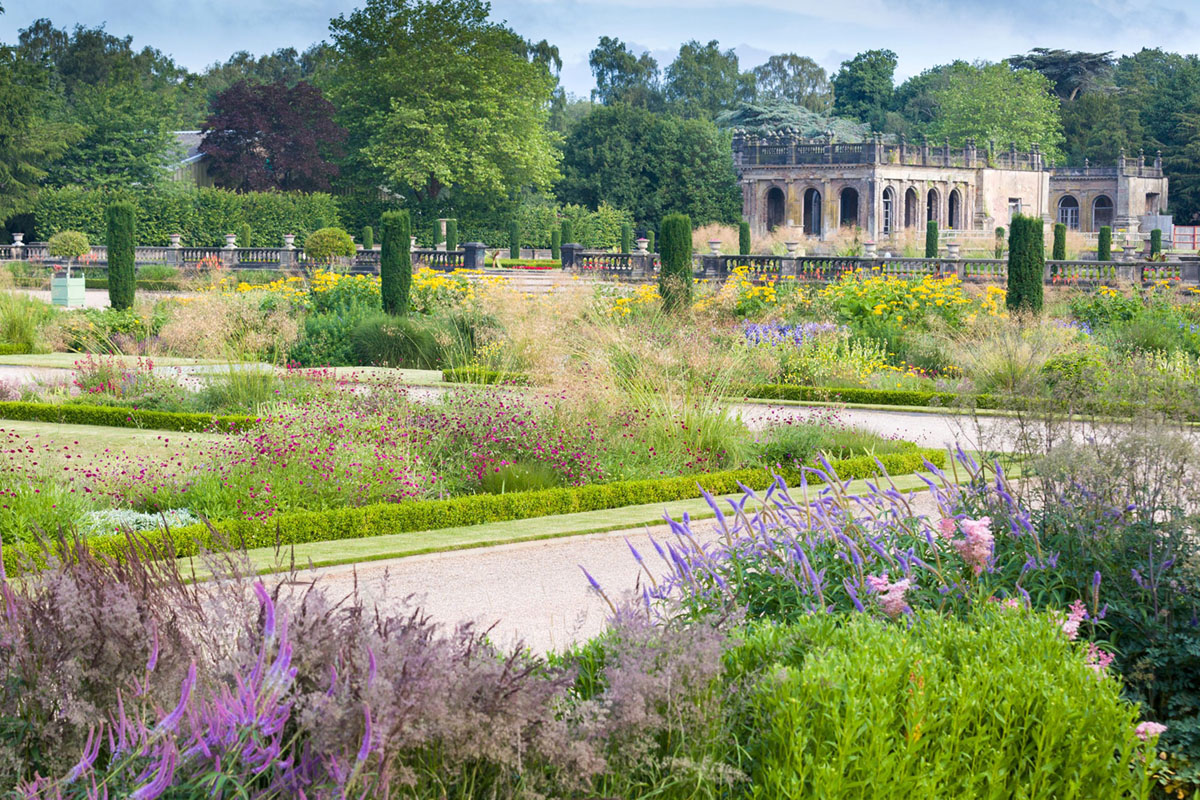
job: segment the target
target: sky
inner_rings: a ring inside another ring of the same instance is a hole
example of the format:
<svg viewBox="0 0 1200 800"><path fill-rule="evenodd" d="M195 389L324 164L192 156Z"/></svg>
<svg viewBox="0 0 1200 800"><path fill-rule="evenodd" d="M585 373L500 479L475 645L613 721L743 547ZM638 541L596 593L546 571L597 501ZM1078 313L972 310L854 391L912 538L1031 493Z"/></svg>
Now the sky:
<svg viewBox="0 0 1200 800"><path fill-rule="evenodd" d="M776 53L791 52L811 57L832 73L843 61L866 49L887 48L898 54L897 81L951 60L998 60L1039 46L1130 54L1146 46L1191 53L1200 50L1200 0L832 0L492 0L492 16L531 40L546 39L560 48L564 64L560 80L568 92L585 97L595 85L586 60L601 35L616 36L637 52L649 51L665 69L684 40L719 40L722 49L735 49L743 69L749 69ZM5 12L0 18L0 41L16 42L18 31L39 17L48 17L59 27L104 25L112 35L132 35L135 47L153 46L173 56L178 63L197 71L242 49L258 54L289 46L301 50L327 36L329 19L350 12L360 0L3 0Z"/></svg>

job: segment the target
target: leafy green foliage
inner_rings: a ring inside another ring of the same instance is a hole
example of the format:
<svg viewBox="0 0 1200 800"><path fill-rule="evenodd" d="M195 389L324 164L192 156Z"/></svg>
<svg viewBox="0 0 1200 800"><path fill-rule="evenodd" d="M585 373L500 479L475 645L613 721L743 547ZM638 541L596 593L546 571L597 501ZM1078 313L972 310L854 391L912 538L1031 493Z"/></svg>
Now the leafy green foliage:
<svg viewBox="0 0 1200 800"><path fill-rule="evenodd" d="M510 223L508 238L508 242L510 258L515 259L520 258L521 232L519 224L515 220Z"/></svg>
<svg viewBox="0 0 1200 800"><path fill-rule="evenodd" d="M1055 223L1053 230L1052 260L1066 260L1066 225L1063 223Z"/></svg>
<svg viewBox="0 0 1200 800"><path fill-rule="evenodd" d="M71 230L65 230L57 233L51 237L47 243L47 252L52 256L72 259L80 257L90 252L90 245L87 235L79 231Z"/></svg>
<svg viewBox="0 0 1200 800"><path fill-rule="evenodd" d="M1151 230L1150 241L1150 254L1152 257L1157 256L1162 253L1162 229L1156 228Z"/></svg>
<svg viewBox="0 0 1200 800"><path fill-rule="evenodd" d="M238 248L248 248L252 246L252 231L249 223L244 223L238 228L237 241Z"/></svg>
<svg viewBox="0 0 1200 800"><path fill-rule="evenodd" d="M561 225L561 244L574 243L578 243L575 238L573 221L569 219L563 219Z"/></svg>
<svg viewBox="0 0 1200 800"><path fill-rule="evenodd" d="M562 240L562 235L561 228L556 228L551 231L551 242L550 247L552 260L561 260L561 253L560 248Z"/></svg>
<svg viewBox="0 0 1200 800"><path fill-rule="evenodd" d="M1040 218L1018 215L1013 218L1010 227L1006 305L1009 310L1031 312L1037 315L1042 310L1044 290L1044 257L1043 224Z"/></svg>
<svg viewBox="0 0 1200 800"><path fill-rule="evenodd" d="M135 211L133 205L127 202L119 202L110 205L106 212L107 220L108 273L110 305L116 312L132 308L136 287L135 233Z"/></svg>
<svg viewBox="0 0 1200 800"><path fill-rule="evenodd" d="M629 253L633 252L633 231L632 226L628 223L623 223L620 230L620 252L625 253Z"/></svg>
<svg viewBox="0 0 1200 800"><path fill-rule="evenodd" d="M447 220L446 225L446 250L452 252L458 250L458 221L452 218Z"/></svg>
<svg viewBox="0 0 1200 800"><path fill-rule="evenodd" d="M659 292L663 300L664 309L669 311L687 308L690 303L692 288L692 222L686 215L676 214L665 217L660 225L661 237L661 264L659 282Z"/></svg>
<svg viewBox="0 0 1200 800"><path fill-rule="evenodd" d="M339 228L330 227L318 230L309 235L305 241L304 249L307 257L319 263L329 263L337 259L353 257L357 252L352 239L347 232Z"/></svg>
<svg viewBox="0 0 1200 800"><path fill-rule="evenodd" d="M350 346L357 364L363 366L380 366L419 369L433 369L441 364L441 349L436 338L433 323L423 316L396 316L383 314L370 317L359 323L350 336Z"/></svg>
<svg viewBox="0 0 1200 800"><path fill-rule="evenodd" d="M829 112L833 102L833 92L825 70L809 57L789 53L773 55L763 64L753 69L755 102L779 102L792 104L817 112Z"/></svg>
<svg viewBox="0 0 1200 800"><path fill-rule="evenodd" d="M1109 226L1102 226L1098 234L1097 260L1103 262L1112 261L1111 247L1112 243L1112 228Z"/></svg>
<svg viewBox="0 0 1200 800"><path fill-rule="evenodd" d="M407 211L393 211L384 214L381 221L382 245L380 263L381 290L383 310L393 316L407 314L412 281L411 240L410 219Z"/></svg>
<svg viewBox="0 0 1200 800"><path fill-rule="evenodd" d="M739 247L739 255L750 255L752 244L750 226L747 221L743 220L738 224Z"/></svg>
<svg viewBox="0 0 1200 800"><path fill-rule="evenodd" d="M866 51L843 63L832 79L834 94L834 113L878 126L885 112L891 104L893 93L893 77L898 58L894 52L885 49Z"/></svg>
<svg viewBox="0 0 1200 800"><path fill-rule="evenodd" d="M702 45L699 41L692 40L682 45L676 58L665 71L664 94L669 107L683 117L712 119L718 114L733 107L737 102L751 99L753 95L753 76L742 74L739 69L738 58L733 49L721 51L716 39Z"/></svg>
<svg viewBox="0 0 1200 800"><path fill-rule="evenodd" d="M928 220L926 230L924 258L937 258L939 249L939 232L937 220Z"/></svg>
<svg viewBox="0 0 1200 800"><path fill-rule="evenodd" d="M613 37L601 36L597 46L589 55L589 65L596 81L596 88L592 93L593 99L604 105L613 105L620 103L643 108L659 108L662 102L657 61L646 52L636 57L623 42Z"/></svg>
<svg viewBox="0 0 1200 800"><path fill-rule="evenodd" d="M374 248L374 230L372 226L368 225L362 228L361 237L361 241L362 245L365 250L370 250Z"/></svg>
<svg viewBox="0 0 1200 800"><path fill-rule="evenodd" d="M511 30L488 19L488 5L480 0L368 0L361 8L331 21L332 48L327 90L348 133L346 170L356 182L382 183L422 200L434 200L450 187L481 195L506 195L524 187L547 188L557 177L557 137L546 125L554 79L544 61L530 58L529 44Z"/></svg>

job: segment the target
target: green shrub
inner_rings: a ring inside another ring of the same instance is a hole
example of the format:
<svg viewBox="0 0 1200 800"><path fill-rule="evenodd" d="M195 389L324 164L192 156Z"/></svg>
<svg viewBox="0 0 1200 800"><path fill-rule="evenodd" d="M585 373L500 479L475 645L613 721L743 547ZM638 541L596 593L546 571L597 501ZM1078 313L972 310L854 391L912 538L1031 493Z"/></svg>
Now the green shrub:
<svg viewBox="0 0 1200 800"><path fill-rule="evenodd" d="M254 417L242 415L218 416L207 414L182 413L77 404L64 404L17 402L0 402L0 418L18 420L69 424L140 428L189 432L202 432L212 430L232 432L251 428L257 422Z"/></svg>
<svg viewBox="0 0 1200 800"><path fill-rule="evenodd" d="M680 214L673 214L664 218L660 227L662 231L659 288L660 295L663 299L663 306L668 311L687 308L690 304L692 289L692 227L690 217Z"/></svg>
<svg viewBox="0 0 1200 800"><path fill-rule="evenodd" d="M133 304L136 290L135 211L132 204L125 202L113 203L107 210L108 274L110 306L117 311L130 309Z"/></svg>
<svg viewBox="0 0 1200 800"><path fill-rule="evenodd" d="M551 234L551 243L550 247L552 260L559 261L561 260L561 252L560 248L561 242L561 230L553 230Z"/></svg>
<svg viewBox="0 0 1200 800"><path fill-rule="evenodd" d="M452 252L458 250L458 223L457 219L448 219L446 222L446 250Z"/></svg>
<svg viewBox="0 0 1200 800"><path fill-rule="evenodd" d="M443 370L443 380L448 383L497 384L505 384L524 385L529 383L528 376L522 373L489 369L481 366L462 366Z"/></svg>
<svg viewBox="0 0 1200 800"><path fill-rule="evenodd" d="M913 798L1147 798L1153 751L1136 736L1137 707L1121 698L1119 680L1096 674L1082 644L1069 641L1054 616L993 609L978 611L966 622L931 613L915 614L907 624L890 624L865 616L812 615L787 626L765 623L753 624L726 657L730 694L740 706L731 734L756 798L820 797L833 800L878 796Z"/></svg>
<svg viewBox="0 0 1200 800"><path fill-rule="evenodd" d="M78 231L68 230L54 234L47 243L47 251L50 256L62 258L74 259L82 257L90 252L90 246L87 235Z"/></svg>
<svg viewBox="0 0 1200 800"><path fill-rule="evenodd" d="M1150 253L1151 257L1156 257L1162 253L1162 229L1156 228L1151 230L1150 239Z"/></svg>
<svg viewBox="0 0 1200 800"><path fill-rule="evenodd" d="M655 230L648 230L647 235L648 245L647 243L648 252L652 253L656 253L655 245L656 247L655 234Z"/></svg>
<svg viewBox="0 0 1200 800"><path fill-rule="evenodd" d="M938 225L936 220L929 220L927 223L925 245L925 258L937 258L939 249L939 234Z"/></svg>
<svg viewBox="0 0 1200 800"><path fill-rule="evenodd" d="M370 250L374 248L374 231L372 227L368 225L363 227L361 233L362 245L365 250Z"/></svg>
<svg viewBox="0 0 1200 800"><path fill-rule="evenodd" d="M521 241L519 224L514 220L510 224L508 237L509 245L510 258L516 259L520 258L520 245Z"/></svg>
<svg viewBox="0 0 1200 800"><path fill-rule="evenodd" d="M382 314L364 319L351 333L351 348L356 364L362 366L379 366L424 369L436 368L441 360L441 352L431 320L423 316L395 316Z"/></svg>
<svg viewBox="0 0 1200 800"><path fill-rule="evenodd" d="M631 224L627 223L623 223L620 230L620 253L633 253L633 229Z"/></svg>
<svg viewBox="0 0 1200 800"><path fill-rule="evenodd" d="M574 226L572 220L568 219L563 219L561 225L561 244L572 244L576 243L574 233Z"/></svg>
<svg viewBox="0 0 1200 800"><path fill-rule="evenodd" d="M22 343L1 342L0 345L0 356L15 355L22 355L31 353L32 349L30 345Z"/></svg>
<svg viewBox="0 0 1200 800"><path fill-rule="evenodd" d="M1040 218L1018 215L1013 218L1010 227L1006 305L1010 311L1024 311L1038 314L1042 311L1044 286L1044 259L1043 224Z"/></svg>
<svg viewBox="0 0 1200 800"><path fill-rule="evenodd" d="M32 352L42 344L42 333L46 326L58 316L55 307L27 294L21 293L0 291L0 343L11 350L8 354L27 353Z"/></svg>
<svg viewBox="0 0 1200 800"><path fill-rule="evenodd" d="M1097 260L1101 262L1112 261L1111 249L1112 241L1112 230L1110 226L1102 226L1099 232L1097 252Z"/></svg>
<svg viewBox="0 0 1200 800"><path fill-rule="evenodd" d="M1004 250L1004 246L1006 234L1005 228L999 225L995 230L995 236L994 257L998 259L1002 258Z"/></svg>
<svg viewBox="0 0 1200 800"><path fill-rule="evenodd" d="M411 241L410 217L407 211L392 211L384 214L381 220L381 230L382 242L380 262L381 291L383 311L393 316L406 314L409 308L412 278Z"/></svg>
<svg viewBox="0 0 1200 800"><path fill-rule="evenodd" d="M225 550L232 546L249 548L283 546L311 542L366 538L379 535L429 530L675 501L697 497L697 483L715 496L740 492L740 486L763 491L780 475L791 485L799 485L800 473L796 470L747 469L640 481L626 481L514 493L469 495L449 499L410 501L341 508L325 511L282 512L266 520L237 519L174 529L167 534L178 556L197 555L202 549ZM905 474L924 469L924 459L940 467L945 465L946 452L939 449L884 455L877 459L891 475ZM845 480L873 477L880 474L876 458L867 456L831 462L838 475ZM97 552L120 556L129 544L124 536L102 536L90 540ZM2 558L13 575L24 556L39 561L37 552L6 547ZM203 415L167 415L174 417L214 418ZM106 414L131 412L122 410L98 409ZM819 477L808 475L809 486L819 481Z"/></svg>
<svg viewBox="0 0 1200 800"><path fill-rule="evenodd" d="M443 241L442 226L441 220L434 220L432 223L433 238L429 249L436 249L439 244Z"/></svg>
<svg viewBox="0 0 1200 800"><path fill-rule="evenodd" d="M1103 385L1109 374L1109 366L1104 352L1093 348L1071 351L1052 356L1041 366L1041 373L1049 390L1064 396L1086 396L1094 392L1097 386Z"/></svg>
<svg viewBox="0 0 1200 800"><path fill-rule="evenodd" d="M560 476L552 467L538 462L506 464L498 469L485 472L481 481L481 491L491 494L501 494L542 490L561 486Z"/></svg>
<svg viewBox="0 0 1200 800"><path fill-rule="evenodd" d="M239 248L248 248L252 247L252 231L249 223L242 223L238 230L237 239L237 244Z"/></svg>
<svg viewBox="0 0 1200 800"><path fill-rule="evenodd" d="M1055 223L1053 231L1052 259L1061 261L1066 259L1066 235L1067 229L1065 223Z"/></svg>
<svg viewBox="0 0 1200 800"><path fill-rule="evenodd" d="M752 245L750 225L744 220L739 223L738 229L739 237L739 255L749 255L751 250Z"/></svg>
<svg viewBox="0 0 1200 800"><path fill-rule="evenodd" d="M331 263L338 259L351 258L356 254L356 249L352 239L347 232L339 228L322 228L309 235L305 242L304 250L307 257L318 263Z"/></svg>
<svg viewBox="0 0 1200 800"><path fill-rule="evenodd" d="M356 305L336 310L315 311L304 316L301 337L288 351L288 359L302 367L348 366L353 364L354 359L350 344L351 334L360 321L374 312L375 308L368 309Z"/></svg>

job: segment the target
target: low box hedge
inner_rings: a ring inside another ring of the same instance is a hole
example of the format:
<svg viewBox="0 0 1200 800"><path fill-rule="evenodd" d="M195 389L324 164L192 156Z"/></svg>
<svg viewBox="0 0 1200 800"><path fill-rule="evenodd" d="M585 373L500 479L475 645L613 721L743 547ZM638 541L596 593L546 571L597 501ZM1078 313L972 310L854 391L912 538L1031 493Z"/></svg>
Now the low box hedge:
<svg viewBox="0 0 1200 800"><path fill-rule="evenodd" d="M4 342L0 344L0 356L15 355L21 355L30 354L32 351L28 344L20 343L16 343Z"/></svg>
<svg viewBox="0 0 1200 800"><path fill-rule="evenodd" d="M503 494L480 494L444 499L377 504L320 511L281 512L268 520L233 520L187 526L159 533L161 544L170 544L177 556L193 556L204 550L248 549L350 539L619 508L634 505L679 501L698 497L697 485L716 495L737 493L744 487L758 491L765 490L775 481L770 470L755 468L668 478L617 482ZM914 448L877 457L863 456L831 462L840 480L875 477L880 474L879 463L893 476L919 471L927 460L939 467L945 466L946 452ZM11 574L25 561L44 563L42 551L30 545L5 547L4 564ZM129 546L125 535L109 534L88 539L93 552L119 557ZM791 487L800 484L801 476L799 469L777 471ZM821 483L819 476L809 473L808 484Z"/></svg>
<svg viewBox="0 0 1200 800"><path fill-rule="evenodd" d="M94 425L188 432L220 431L232 433L252 427L257 423L257 417L242 415L219 416L210 414L170 412L68 403L62 404L6 401L0 403L0 419L6 419L67 424Z"/></svg>
<svg viewBox="0 0 1200 800"><path fill-rule="evenodd" d="M443 370L443 381L450 383L495 384L505 384L528 385L528 377L522 373L494 370L482 367L457 367Z"/></svg>
<svg viewBox="0 0 1200 800"><path fill-rule="evenodd" d="M950 406L967 399L979 408L1000 408L999 400L989 395L975 395L967 397L951 392L912 390L890 390L855 387L819 387L782 384L764 384L746 387L745 394L749 399L777 399L799 401L826 401L861 404L927 407Z"/></svg>

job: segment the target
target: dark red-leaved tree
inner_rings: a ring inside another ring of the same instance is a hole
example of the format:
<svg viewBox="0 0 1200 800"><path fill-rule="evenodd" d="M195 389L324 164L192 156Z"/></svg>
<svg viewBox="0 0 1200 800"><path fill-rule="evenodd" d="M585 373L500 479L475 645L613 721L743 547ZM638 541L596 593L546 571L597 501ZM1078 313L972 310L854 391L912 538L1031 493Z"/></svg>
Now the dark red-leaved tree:
<svg viewBox="0 0 1200 800"><path fill-rule="evenodd" d="M330 161L342 154L340 145L347 132L333 121L334 107L317 88L303 81L290 87L282 83L255 85L242 81L215 97L212 113L201 130L204 135L199 150L210 158L209 173L220 186L240 191L283 190L320 191L329 189L331 179L338 174L337 166Z"/></svg>

